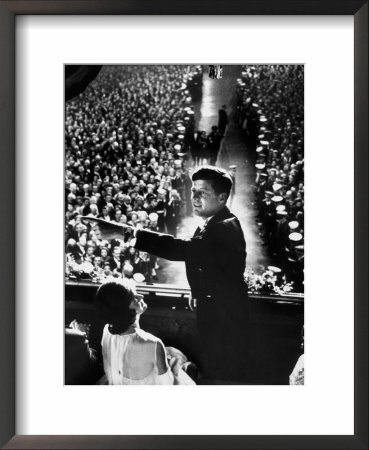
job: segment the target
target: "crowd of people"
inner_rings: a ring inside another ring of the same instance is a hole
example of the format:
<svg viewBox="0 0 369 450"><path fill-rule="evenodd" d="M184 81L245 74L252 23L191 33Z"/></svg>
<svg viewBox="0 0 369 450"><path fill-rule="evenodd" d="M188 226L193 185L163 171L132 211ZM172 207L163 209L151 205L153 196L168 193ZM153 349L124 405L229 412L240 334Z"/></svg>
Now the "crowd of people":
<svg viewBox="0 0 369 450"><path fill-rule="evenodd" d="M200 94L202 71L201 66L105 66L96 79L83 93L66 103L65 118L65 139L66 271L68 277L82 277L99 280L111 275L118 277L134 277L138 281L157 279L157 263L156 258L144 252L138 252L123 241L105 241L93 230L89 231L80 218L88 215L119 223L130 224L140 228L176 234L180 218L192 212L190 194L191 182L186 161L187 151L194 147L194 122L193 97Z"/></svg>
<svg viewBox="0 0 369 450"><path fill-rule="evenodd" d="M256 157L256 174L255 187L258 216L263 232L263 237L273 259L285 271L287 279L294 282L294 289L303 292L304 244L304 67L300 65L256 65L254 66L243 66L242 77L238 80L237 95L238 93L237 115L239 123L242 127L249 143L255 147Z"/></svg>

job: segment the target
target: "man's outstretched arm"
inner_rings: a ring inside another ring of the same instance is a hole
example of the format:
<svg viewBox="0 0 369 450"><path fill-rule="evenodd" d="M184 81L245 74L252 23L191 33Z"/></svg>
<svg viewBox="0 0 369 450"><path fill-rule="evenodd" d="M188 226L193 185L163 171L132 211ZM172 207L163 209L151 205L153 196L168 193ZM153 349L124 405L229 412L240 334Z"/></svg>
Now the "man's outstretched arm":
<svg viewBox="0 0 369 450"><path fill-rule="evenodd" d="M132 246L139 250L144 251L159 257L174 261L184 261L186 253L186 246L190 242L187 240L175 238L171 235L158 233L150 231L138 229L124 224L115 224L105 220L91 217L89 216L83 216L82 219L84 223L88 223L99 229L102 239L109 240L114 239L118 239L126 241L131 240Z"/></svg>

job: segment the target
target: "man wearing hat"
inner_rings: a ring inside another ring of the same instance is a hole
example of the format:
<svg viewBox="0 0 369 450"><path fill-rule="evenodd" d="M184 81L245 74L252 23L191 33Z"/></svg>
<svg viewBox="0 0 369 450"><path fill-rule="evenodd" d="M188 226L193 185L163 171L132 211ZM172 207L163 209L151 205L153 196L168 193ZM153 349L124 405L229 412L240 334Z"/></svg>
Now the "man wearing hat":
<svg viewBox="0 0 369 450"><path fill-rule="evenodd" d="M289 228L287 219L288 215L287 211L283 208L278 209L277 206L277 221L274 241L277 260L282 266L285 262L285 248L288 242L288 236L290 232L290 228Z"/></svg>
<svg viewBox="0 0 369 450"><path fill-rule="evenodd" d="M185 261L187 278L191 289L192 296L190 302L191 309L196 308L197 326L204 355L199 362L204 384L225 384L234 383L243 384L247 382L248 356L249 306L246 284L244 278L246 255L246 245L243 232L238 219L229 210L226 205L232 186L232 179L226 171L209 165L196 170L192 175L191 197L194 213L204 221L203 226L198 227L192 239L179 239L167 234L158 233L121 226L89 218L85 220L99 225L102 234L109 239L129 233L134 233L136 239L135 248L173 261Z"/></svg>
<svg viewBox="0 0 369 450"><path fill-rule="evenodd" d="M263 200L265 197L265 193L267 184L268 174L264 172L260 172L260 174L257 178L256 189L255 187L256 192L256 196L258 209L259 213L259 217L261 216L260 212L263 204Z"/></svg>
<svg viewBox="0 0 369 450"><path fill-rule="evenodd" d="M289 234L289 243L287 244L285 249L287 258L286 273L286 277L288 281L294 281L294 287L299 293L304 291L303 277L304 259L304 254L303 235L297 232L293 232Z"/></svg>

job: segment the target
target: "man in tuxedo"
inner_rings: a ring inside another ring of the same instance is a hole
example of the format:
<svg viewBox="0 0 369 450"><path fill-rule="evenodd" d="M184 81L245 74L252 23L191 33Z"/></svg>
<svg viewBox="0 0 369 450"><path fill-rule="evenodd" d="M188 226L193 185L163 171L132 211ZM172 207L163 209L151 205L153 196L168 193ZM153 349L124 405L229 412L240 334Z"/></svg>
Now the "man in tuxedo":
<svg viewBox="0 0 369 450"><path fill-rule="evenodd" d="M203 356L200 366L204 384L212 384L245 383L247 379L249 311L247 288L244 278L246 255L246 245L242 229L238 219L229 210L226 205L232 186L232 180L226 170L209 166L200 168L193 173L191 194L194 213L204 220L203 227L198 227L192 239L180 239L169 235L143 230L133 230L136 241L133 245L138 249L169 260L185 261L187 278L191 288L190 308L196 309L197 325L203 349ZM128 228L86 218L98 223L102 233L106 239L112 238L133 231Z"/></svg>

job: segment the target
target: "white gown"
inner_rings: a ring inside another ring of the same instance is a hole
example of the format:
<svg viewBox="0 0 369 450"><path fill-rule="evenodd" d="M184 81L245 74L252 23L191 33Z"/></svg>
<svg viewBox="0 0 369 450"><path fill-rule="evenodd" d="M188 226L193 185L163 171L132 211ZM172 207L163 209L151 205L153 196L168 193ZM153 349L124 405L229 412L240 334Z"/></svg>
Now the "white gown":
<svg viewBox="0 0 369 450"><path fill-rule="evenodd" d="M159 374L156 358L157 350L157 345L162 345L164 350L165 348L161 340L153 335L138 328L132 333L119 335L110 333L109 329L109 325L105 325L102 340L102 350L105 375L98 384L121 385L174 385L174 378L170 368L163 374Z"/></svg>

